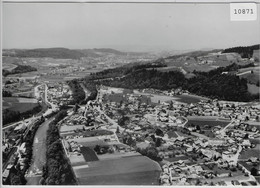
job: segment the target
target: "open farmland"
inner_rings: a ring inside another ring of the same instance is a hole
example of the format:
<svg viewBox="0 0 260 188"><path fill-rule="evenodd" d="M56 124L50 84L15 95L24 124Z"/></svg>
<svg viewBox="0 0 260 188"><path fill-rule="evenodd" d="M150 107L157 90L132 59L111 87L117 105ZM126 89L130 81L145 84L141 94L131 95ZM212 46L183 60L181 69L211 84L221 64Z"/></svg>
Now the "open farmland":
<svg viewBox="0 0 260 188"><path fill-rule="evenodd" d="M259 143L255 148L243 151L241 153L239 157L240 160L246 160L250 158L250 157L254 157L259 158L260 154L259 147Z"/></svg>
<svg viewBox="0 0 260 188"><path fill-rule="evenodd" d="M248 83L255 84L260 81L260 76L259 78L260 72L260 67L258 66L256 67L251 67L240 69L238 70L238 74L240 78L244 78L247 79Z"/></svg>
<svg viewBox="0 0 260 188"><path fill-rule="evenodd" d="M87 147L82 147L80 148L82 155L83 153L83 156L86 162L93 161L97 161L98 159L98 158L96 154L91 148Z"/></svg>
<svg viewBox="0 0 260 188"><path fill-rule="evenodd" d="M74 141L86 147L94 148L97 145L103 146L107 146L108 144L102 140L101 140L97 137L85 137L83 138L78 138L68 139L68 142L73 141Z"/></svg>
<svg viewBox="0 0 260 188"><path fill-rule="evenodd" d="M38 106L37 100L35 99L22 98L8 97L4 97L3 100L3 109L8 109L14 111L19 111L21 113L32 109L37 106Z"/></svg>
<svg viewBox="0 0 260 188"><path fill-rule="evenodd" d="M176 100L178 101L189 104L193 103L197 103L201 101L202 99L206 100L206 98L194 95L187 94L189 95L179 95L175 97L179 98Z"/></svg>
<svg viewBox="0 0 260 188"><path fill-rule="evenodd" d="M158 177L159 179L160 172L158 171L152 171L144 172L146 171L142 172L137 172L120 174L112 175L89 176L88 175L87 179L81 178L78 179L79 184L82 185L159 185L157 178L154 177Z"/></svg>
<svg viewBox="0 0 260 188"><path fill-rule="evenodd" d="M124 157L119 159L115 159L100 161L89 162L87 167L83 168L74 168L75 174L78 180L81 185L123 185L121 184L128 185L158 185L158 181L161 169L157 163L144 156L134 156L130 157Z"/></svg>
<svg viewBox="0 0 260 188"><path fill-rule="evenodd" d="M252 84L247 84L248 88L248 90L251 94L255 94L260 93L260 87L257 86Z"/></svg>

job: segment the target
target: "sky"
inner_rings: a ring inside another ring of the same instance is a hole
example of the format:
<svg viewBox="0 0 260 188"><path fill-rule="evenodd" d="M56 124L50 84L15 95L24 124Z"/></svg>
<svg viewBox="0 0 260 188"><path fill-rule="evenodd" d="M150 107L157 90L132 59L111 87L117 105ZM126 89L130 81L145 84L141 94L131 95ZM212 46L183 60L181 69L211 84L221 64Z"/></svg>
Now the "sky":
<svg viewBox="0 0 260 188"><path fill-rule="evenodd" d="M29 49L36 48L63 47L73 49L104 48L112 48L124 51L152 51L175 50L194 50L214 48L220 49L237 46L243 46L252 45L260 43L260 17L258 12L258 21L230 21L229 4L196 4L192 3L188 4L154 3L3 3L3 21L2 35L3 39L2 46L5 49L18 48L25 48Z"/></svg>

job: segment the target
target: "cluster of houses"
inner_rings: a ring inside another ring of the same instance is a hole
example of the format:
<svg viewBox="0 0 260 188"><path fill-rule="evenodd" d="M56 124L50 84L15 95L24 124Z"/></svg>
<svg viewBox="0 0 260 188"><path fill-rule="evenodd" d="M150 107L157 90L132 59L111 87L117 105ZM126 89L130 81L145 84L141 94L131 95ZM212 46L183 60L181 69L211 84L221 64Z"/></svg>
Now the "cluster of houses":
<svg viewBox="0 0 260 188"><path fill-rule="evenodd" d="M162 166L162 171L160 177L160 184L169 186L172 185L216 185L220 186L227 185L243 185L241 184L250 180L253 181L249 178L255 179L249 176L251 176L248 170L243 167L243 166L239 164L235 166L230 166L222 160L213 163L195 164L186 164L183 160L179 160L174 162L168 162ZM236 175L239 175L240 179L236 179Z"/></svg>
<svg viewBox="0 0 260 188"><path fill-rule="evenodd" d="M69 87L69 86L64 83L49 83L48 86L48 101L49 101L54 104L60 106L68 104L73 100L72 93L72 92Z"/></svg>
<svg viewBox="0 0 260 188"><path fill-rule="evenodd" d="M249 176L255 180L248 170L237 162L239 155L242 150L254 148L255 144L251 143L250 139L259 138L259 132L256 126L248 125L247 122L258 122L258 117L260 113L259 109L251 106L247 106L236 103L214 100L203 100L194 104L187 104L173 101L168 103L163 102L155 106L140 102L140 96L135 94L123 94L121 90L117 92L124 96L124 100L115 100L112 98L103 100L102 96L111 95L116 94L116 89L112 92L108 89L99 99L105 113L113 119L119 119L123 117L120 111L124 110L124 115L127 119L123 134L130 135L134 140L138 148L145 148L152 144L153 141L149 135L153 134L161 139L161 146L157 147L158 153L163 160L168 162L162 167L163 171L160 178L161 184L166 185L224 185L228 184L238 185L242 184L234 178L227 182L220 178L235 176L231 170L228 170L224 173L216 173L211 170L205 170L197 161L193 163L198 154L202 155L200 159L203 163L214 163L217 169L227 168L237 166L241 166L240 170L247 180ZM220 126L213 126L210 129L215 136L215 138L204 137L199 134L186 134L189 132L198 132L195 126L188 126L186 116L209 116L232 121L227 129ZM178 131L175 131L176 135L172 137L169 131L169 127L175 127L189 131L178 136ZM157 136L153 133L155 128L159 128L164 132L164 136ZM150 92L162 94L163 91L147 89L150 91L143 90L146 92ZM209 179L214 181L200 181L203 179ZM184 160L175 161L175 159L184 158ZM176 90L174 94L181 92ZM194 160L188 160L191 156ZM166 91L164 94L170 95Z"/></svg>
<svg viewBox="0 0 260 188"><path fill-rule="evenodd" d="M81 147L83 146L77 143L78 142L71 140L73 141L68 141L66 140L62 143L64 143L64 146L67 151L66 154L67 152L70 156L72 154L81 155L81 152L80 147Z"/></svg>
<svg viewBox="0 0 260 188"><path fill-rule="evenodd" d="M71 66L63 68L57 67L53 68L48 74L53 75L59 74L62 75L71 73L80 71L84 71L85 69L84 67L74 66Z"/></svg>
<svg viewBox="0 0 260 188"><path fill-rule="evenodd" d="M182 160L176 160L172 162L166 161L162 166L162 171L160 177L160 184L163 185L240 185L247 182L254 182L254 184L258 184L255 178L254 178L249 170L239 163L233 161L231 156L234 152L224 151L221 156L220 153L211 151L211 150L202 149L196 152L200 155L204 157L201 158L207 157L212 159L208 160L200 160L201 157L198 157L198 160L194 162L189 158L185 158ZM259 159L252 157L252 160L250 157L249 161L259 162ZM240 177L238 181L236 177Z"/></svg>

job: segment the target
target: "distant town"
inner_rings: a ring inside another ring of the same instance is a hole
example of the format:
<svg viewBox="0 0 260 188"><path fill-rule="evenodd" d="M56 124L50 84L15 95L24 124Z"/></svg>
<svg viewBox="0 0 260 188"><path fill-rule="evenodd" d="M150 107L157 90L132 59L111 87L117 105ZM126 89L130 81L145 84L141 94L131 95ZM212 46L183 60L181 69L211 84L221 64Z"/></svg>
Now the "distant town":
<svg viewBox="0 0 260 188"><path fill-rule="evenodd" d="M121 52L113 49L70 50L61 48L26 50L3 50L2 107L2 185L155 185L178 186L185 185L216 186L260 186L260 127L259 74L260 70L259 57L259 45L245 47L236 47L222 50L200 51L168 56L152 53Z"/></svg>

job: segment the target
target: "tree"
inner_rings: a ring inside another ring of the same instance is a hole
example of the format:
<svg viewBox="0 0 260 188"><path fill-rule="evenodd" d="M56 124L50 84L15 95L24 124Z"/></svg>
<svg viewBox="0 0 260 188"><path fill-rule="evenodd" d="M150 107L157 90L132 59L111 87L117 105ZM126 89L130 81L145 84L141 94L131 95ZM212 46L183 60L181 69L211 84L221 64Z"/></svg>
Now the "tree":
<svg viewBox="0 0 260 188"><path fill-rule="evenodd" d="M169 110L173 110L173 101L171 99L169 106Z"/></svg>
<svg viewBox="0 0 260 188"><path fill-rule="evenodd" d="M250 172L251 172L251 175L256 176L258 176L259 175L258 170L254 167L253 167Z"/></svg>
<svg viewBox="0 0 260 188"><path fill-rule="evenodd" d="M202 130L201 129L199 125L196 125L196 130L198 131Z"/></svg>
<svg viewBox="0 0 260 188"><path fill-rule="evenodd" d="M156 135L159 136L163 137L164 135L163 131L161 129L157 128L155 132Z"/></svg>
<svg viewBox="0 0 260 188"><path fill-rule="evenodd" d="M160 147L161 145L161 138L157 138L155 143L156 147Z"/></svg>
<svg viewBox="0 0 260 188"><path fill-rule="evenodd" d="M116 133L120 133L119 127L117 127Z"/></svg>
<svg viewBox="0 0 260 188"><path fill-rule="evenodd" d="M10 176L10 181L11 185L22 185L22 183L20 177L14 173L11 173Z"/></svg>
<svg viewBox="0 0 260 188"><path fill-rule="evenodd" d="M101 152L101 147L98 145L96 145L94 149L94 151L98 154L102 153Z"/></svg>

